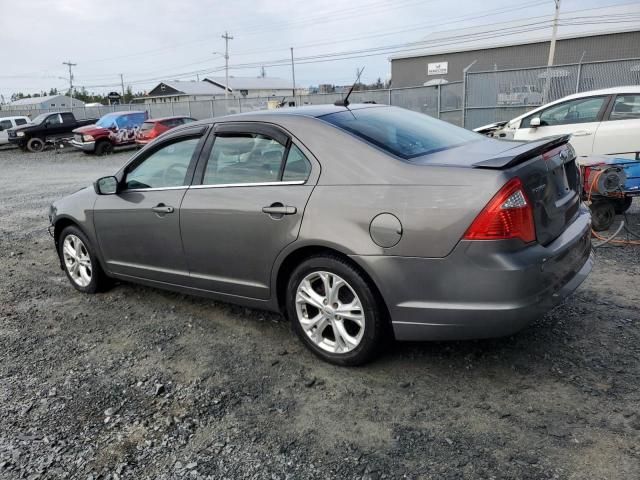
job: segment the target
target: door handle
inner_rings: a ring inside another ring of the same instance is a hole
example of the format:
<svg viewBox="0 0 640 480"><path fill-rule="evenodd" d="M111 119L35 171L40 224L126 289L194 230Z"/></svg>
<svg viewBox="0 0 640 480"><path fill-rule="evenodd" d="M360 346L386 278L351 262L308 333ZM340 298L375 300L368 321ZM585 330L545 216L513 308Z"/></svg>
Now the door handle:
<svg viewBox="0 0 640 480"><path fill-rule="evenodd" d="M592 135L592 132L590 131L585 130L581 130L573 133L573 136L587 136Z"/></svg>
<svg viewBox="0 0 640 480"><path fill-rule="evenodd" d="M170 206L166 206L165 204L161 203L151 209L156 213L161 214L173 213L174 211L174 207Z"/></svg>
<svg viewBox="0 0 640 480"><path fill-rule="evenodd" d="M269 206L262 207L262 212L280 218L284 215L292 215L297 213L297 208L293 206L286 206L279 202L276 202Z"/></svg>

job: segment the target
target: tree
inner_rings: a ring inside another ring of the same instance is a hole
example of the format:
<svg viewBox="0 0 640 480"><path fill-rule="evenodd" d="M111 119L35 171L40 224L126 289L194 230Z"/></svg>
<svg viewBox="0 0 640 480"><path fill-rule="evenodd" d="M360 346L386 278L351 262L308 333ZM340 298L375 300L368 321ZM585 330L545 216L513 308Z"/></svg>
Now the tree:
<svg viewBox="0 0 640 480"><path fill-rule="evenodd" d="M132 89L130 85L128 85L125 92L123 100L123 103L127 104L132 102L131 101L133 100L134 96Z"/></svg>
<svg viewBox="0 0 640 480"><path fill-rule="evenodd" d="M59 94L57 88L51 88L49 91L48 95L52 96L57 95Z"/></svg>

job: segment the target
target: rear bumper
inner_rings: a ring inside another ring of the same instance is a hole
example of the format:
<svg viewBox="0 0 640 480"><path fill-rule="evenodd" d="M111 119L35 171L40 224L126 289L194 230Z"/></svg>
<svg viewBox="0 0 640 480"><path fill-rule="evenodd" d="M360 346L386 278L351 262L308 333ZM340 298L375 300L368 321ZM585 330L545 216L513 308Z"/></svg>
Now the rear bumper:
<svg viewBox="0 0 640 480"><path fill-rule="evenodd" d="M95 141L89 142L78 142L78 141L74 139L75 140L71 140L70 144L74 147L81 150L89 152L91 152L95 150Z"/></svg>
<svg viewBox="0 0 640 480"><path fill-rule="evenodd" d="M502 241L461 241L449 256L437 259L383 256L354 257L373 277L385 300L391 316L395 337L399 340L455 340L497 337L515 333L559 304L585 280L594 265L591 250L590 217L587 208L581 207L579 215L563 234L547 246L537 245L522 249Z"/></svg>

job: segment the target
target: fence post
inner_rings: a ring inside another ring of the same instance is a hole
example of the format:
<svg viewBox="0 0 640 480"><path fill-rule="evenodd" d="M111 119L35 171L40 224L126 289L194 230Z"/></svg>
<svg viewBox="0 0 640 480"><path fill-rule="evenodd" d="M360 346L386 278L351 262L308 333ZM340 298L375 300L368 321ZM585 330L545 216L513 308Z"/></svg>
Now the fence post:
<svg viewBox="0 0 640 480"><path fill-rule="evenodd" d="M174 115L174 102L172 101L170 101L171 109L171 114Z"/></svg>
<svg viewBox="0 0 640 480"><path fill-rule="evenodd" d="M242 106L241 99L242 98L238 97L238 105L239 113L242 113Z"/></svg>
<svg viewBox="0 0 640 480"><path fill-rule="evenodd" d="M189 100L187 101L188 105L188 113L189 117L193 116L191 114L191 101Z"/></svg>
<svg viewBox="0 0 640 480"><path fill-rule="evenodd" d="M582 65L583 59L587 51L583 51L582 55L578 64L577 76L575 93L579 93L580 91L580 85L582 70Z"/></svg>
<svg viewBox="0 0 640 480"><path fill-rule="evenodd" d="M440 119L441 115L441 86L439 83L437 86L438 95L437 93L437 118Z"/></svg>
<svg viewBox="0 0 640 480"><path fill-rule="evenodd" d="M390 87L388 90L388 103L391 107L392 103L392 90Z"/></svg>
<svg viewBox="0 0 640 480"><path fill-rule="evenodd" d="M210 102L211 118L214 118L214 101L215 100L211 99Z"/></svg>
<svg viewBox="0 0 640 480"><path fill-rule="evenodd" d="M466 114L467 92L467 74L469 70L478 60L474 60L473 62L463 69L462 101L461 116L462 117L461 122L461 126L465 129L466 118Z"/></svg>
<svg viewBox="0 0 640 480"><path fill-rule="evenodd" d="M84 112L84 118L85 120L88 119L87 110L86 105L83 106Z"/></svg>

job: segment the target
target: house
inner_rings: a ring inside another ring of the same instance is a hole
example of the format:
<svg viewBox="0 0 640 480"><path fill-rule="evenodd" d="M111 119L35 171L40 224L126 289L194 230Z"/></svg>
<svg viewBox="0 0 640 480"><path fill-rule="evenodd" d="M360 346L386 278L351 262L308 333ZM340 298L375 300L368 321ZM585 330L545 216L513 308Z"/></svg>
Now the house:
<svg viewBox="0 0 640 480"><path fill-rule="evenodd" d="M174 80L172 81L164 81L160 83L152 89L143 97L136 98L137 101L142 101L147 104L174 102L180 102L204 100L210 100L216 97L224 96L224 89L208 82L196 81L184 81Z"/></svg>
<svg viewBox="0 0 640 480"><path fill-rule="evenodd" d="M72 107L82 107L86 104L81 101L65 95L50 95L46 96L42 96L19 99L2 106L2 110L15 111L19 111L23 112L33 110L65 109L69 109Z"/></svg>
<svg viewBox="0 0 640 480"><path fill-rule="evenodd" d="M257 97L282 97L292 95L293 86L292 81L274 77L243 77L229 76L228 79L229 96L236 98ZM203 81L220 88L224 91L226 79L223 75L222 77L207 77ZM296 89L296 94L301 94L300 89Z"/></svg>

